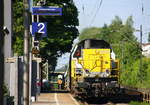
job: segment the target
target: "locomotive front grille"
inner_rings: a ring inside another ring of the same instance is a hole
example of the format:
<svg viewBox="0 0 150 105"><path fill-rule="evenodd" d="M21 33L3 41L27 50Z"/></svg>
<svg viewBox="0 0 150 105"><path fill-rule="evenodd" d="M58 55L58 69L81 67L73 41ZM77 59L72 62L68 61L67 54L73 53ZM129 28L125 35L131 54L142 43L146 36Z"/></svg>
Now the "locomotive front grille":
<svg viewBox="0 0 150 105"><path fill-rule="evenodd" d="M118 81L118 78L117 77L107 78L93 78L88 77L84 78L84 81L87 82L96 83L101 82L105 82Z"/></svg>

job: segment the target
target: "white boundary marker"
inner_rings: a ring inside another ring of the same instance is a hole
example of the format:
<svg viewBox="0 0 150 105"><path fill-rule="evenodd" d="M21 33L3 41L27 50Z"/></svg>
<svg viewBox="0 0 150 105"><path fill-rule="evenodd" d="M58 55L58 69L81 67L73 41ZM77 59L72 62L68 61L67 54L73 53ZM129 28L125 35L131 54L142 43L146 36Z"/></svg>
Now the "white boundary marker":
<svg viewBox="0 0 150 105"><path fill-rule="evenodd" d="M69 94L71 98L75 103L77 105L81 105L71 96L73 95Z"/></svg>
<svg viewBox="0 0 150 105"><path fill-rule="evenodd" d="M57 97L57 93L55 93L55 97L56 105L59 105L58 98Z"/></svg>

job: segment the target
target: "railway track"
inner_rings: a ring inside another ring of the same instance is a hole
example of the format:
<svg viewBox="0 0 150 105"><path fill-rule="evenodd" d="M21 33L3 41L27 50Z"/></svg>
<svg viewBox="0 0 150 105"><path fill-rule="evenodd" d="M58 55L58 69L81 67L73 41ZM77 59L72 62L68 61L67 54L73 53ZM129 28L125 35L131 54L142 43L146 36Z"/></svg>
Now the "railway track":
<svg viewBox="0 0 150 105"><path fill-rule="evenodd" d="M115 96L113 97L106 97L100 98L94 99L96 98L90 99L86 99L85 101L81 101L79 102L83 104L80 105L130 105L128 104L132 101L136 101L135 95L133 100L133 98L130 97L132 96L122 96L122 99L119 95L119 97Z"/></svg>
<svg viewBox="0 0 150 105"><path fill-rule="evenodd" d="M56 91L52 91L49 93L45 93L41 94L41 96L39 97L37 102L35 103L31 103L34 105L38 105L36 104L41 105L130 105L130 102L133 101L137 101L141 102L144 101L148 103L150 103L150 98L149 100L150 96L149 91L145 89L144 90L140 89L125 87L127 88L123 87L125 88L122 88L122 93L116 94L114 94L110 96L105 97L89 98L84 98L86 97L82 98L76 97L72 95L67 91L61 90L63 91L59 90L58 91L54 90ZM73 97L75 97L76 100L75 101Z"/></svg>
<svg viewBox="0 0 150 105"><path fill-rule="evenodd" d="M135 101L144 102L142 101L149 103L150 103L150 91L147 89L141 89L130 87L125 86L121 86L121 92L118 94L114 94L110 96L105 97L89 98L84 97L84 98L73 96L75 95L71 95L79 102L80 105L131 105L129 104L131 101ZM55 91L51 91L51 93L64 93L68 94L69 92L70 91L59 90L57 91L56 89ZM63 95L62 97L64 97Z"/></svg>
<svg viewBox="0 0 150 105"><path fill-rule="evenodd" d="M105 97L91 98L79 98L79 100L77 96L76 98L81 104L82 105L130 105L128 104L132 101L137 101L141 102L143 101L148 102L148 101L150 102L149 98L147 101L146 97L147 98L149 97L150 99L150 94L145 95L138 91L130 88L131 89L127 88L122 88L122 93L116 94L114 94L110 96ZM143 96L145 97L142 97Z"/></svg>
<svg viewBox="0 0 150 105"><path fill-rule="evenodd" d="M76 98L81 104L82 105L129 105L130 102L133 101L143 102L150 103L150 89L145 89L137 88L126 86L121 86L121 91L122 91L121 93L106 97L96 98L83 98L85 99L79 98L80 99Z"/></svg>
<svg viewBox="0 0 150 105"><path fill-rule="evenodd" d="M139 94L142 102L150 103L150 89L136 88L125 86L123 87L129 91L135 92L135 93Z"/></svg>

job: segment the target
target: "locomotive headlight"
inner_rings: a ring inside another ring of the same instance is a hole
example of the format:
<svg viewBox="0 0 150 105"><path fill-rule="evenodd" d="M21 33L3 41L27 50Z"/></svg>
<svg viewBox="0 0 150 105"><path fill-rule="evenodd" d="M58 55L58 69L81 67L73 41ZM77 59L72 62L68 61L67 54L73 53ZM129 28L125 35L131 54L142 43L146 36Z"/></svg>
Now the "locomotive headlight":
<svg viewBox="0 0 150 105"><path fill-rule="evenodd" d="M109 69L105 69L107 70L103 73L103 77L108 77L110 74L110 70Z"/></svg>
<svg viewBox="0 0 150 105"><path fill-rule="evenodd" d="M88 69L85 70L85 71L88 75L90 73Z"/></svg>
<svg viewBox="0 0 150 105"><path fill-rule="evenodd" d="M76 74L82 74L82 72L81 68L76 68Z"/></svg>
<svg viewBox="0 0 150 105"><path fill-rule="evenodd" d="M110 70L106 69L106 73L109 74L110 74Z"/></svg>
<svg viewBox="0 0 150 105"><path fill-rule="evenodd" d="M111 73L109 69L106 69L106 72L107 78Z"/></svg>

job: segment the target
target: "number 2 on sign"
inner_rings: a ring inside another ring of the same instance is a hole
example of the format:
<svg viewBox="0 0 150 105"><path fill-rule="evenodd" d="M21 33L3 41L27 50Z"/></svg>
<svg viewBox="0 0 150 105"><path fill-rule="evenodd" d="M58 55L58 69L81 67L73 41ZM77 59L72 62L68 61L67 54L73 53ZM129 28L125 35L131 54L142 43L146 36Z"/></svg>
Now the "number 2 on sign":
<svg viewBox="0 0 150 105"><path fill-rule="evenodd" d="M44 27L45 27L44 23L39 23L38 26L39 28L38 33L40 33L44 34L45 32L44 31Z"/></svg>

